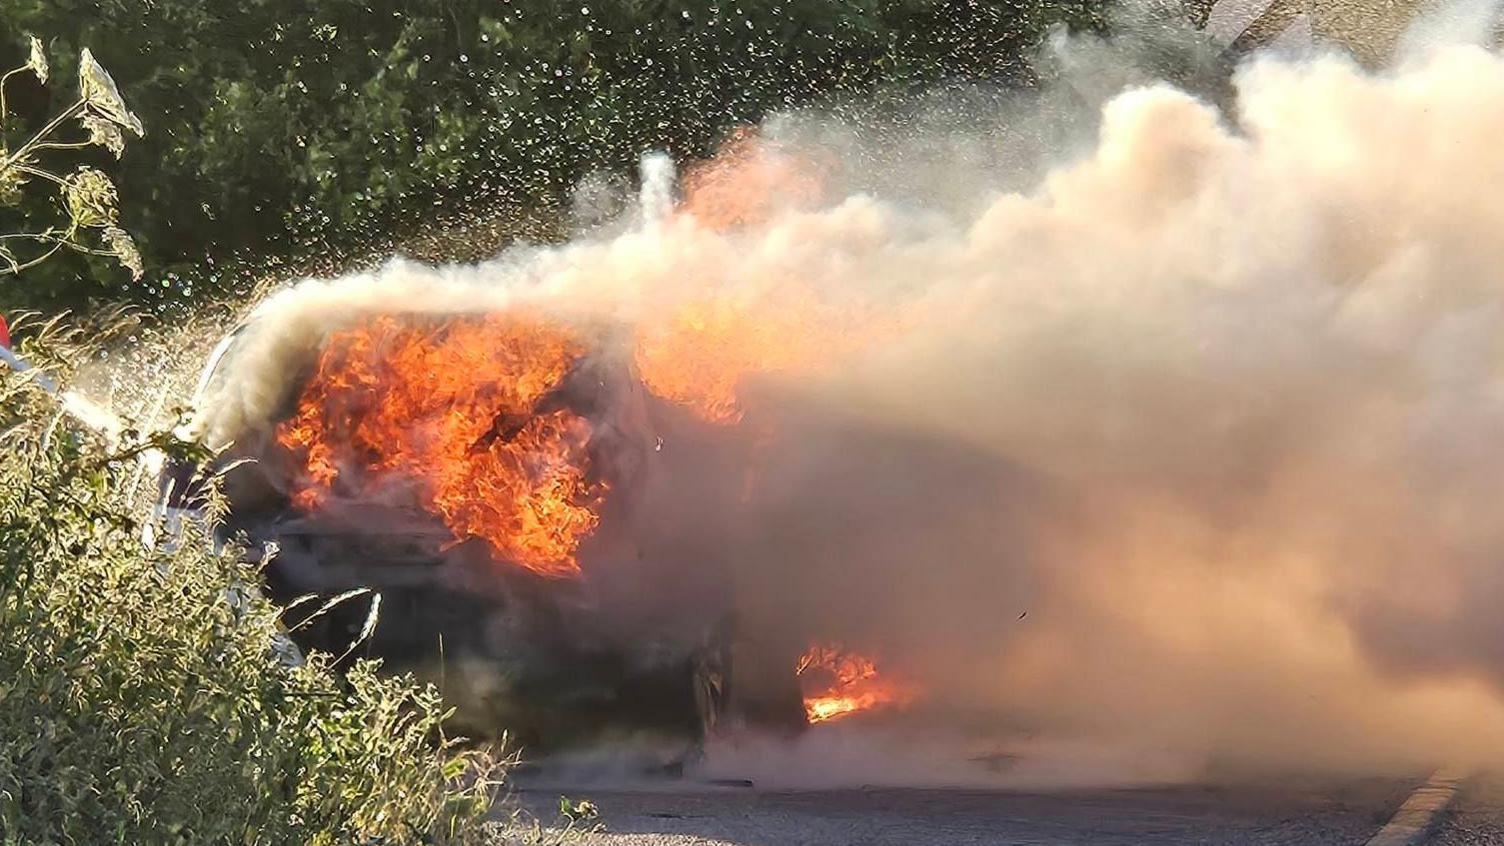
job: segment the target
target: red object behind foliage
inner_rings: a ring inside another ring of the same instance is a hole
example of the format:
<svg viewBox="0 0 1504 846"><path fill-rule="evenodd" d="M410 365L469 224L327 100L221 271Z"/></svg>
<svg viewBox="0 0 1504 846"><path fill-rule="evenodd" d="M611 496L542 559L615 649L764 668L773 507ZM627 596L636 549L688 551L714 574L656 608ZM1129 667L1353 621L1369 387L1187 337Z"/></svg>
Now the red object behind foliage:
<svg viewBox="0 0 1504 846"><path fill-rule="evenodd" d="M8 325L3 315L0 315L0 346L10 348L12 344L8 329Z"/></svg>

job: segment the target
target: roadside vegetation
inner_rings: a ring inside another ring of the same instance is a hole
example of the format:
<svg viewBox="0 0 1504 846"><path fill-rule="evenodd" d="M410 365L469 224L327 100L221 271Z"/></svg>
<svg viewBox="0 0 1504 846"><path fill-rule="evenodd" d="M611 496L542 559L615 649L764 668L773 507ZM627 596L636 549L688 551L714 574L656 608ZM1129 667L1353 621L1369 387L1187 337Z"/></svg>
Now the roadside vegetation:
<svg viewBox="0 0 1504 846"><path fill-rule="evenodd" d="M445 711L437 691L407 678L382 676L369 661L336 675L327 655L296 662L279 658L279 610L252 588L260 577L235 549L216 550L206 526L189 524L172 533L148 518L154 456L192 448L165 434L146 435L118 426L87 426L71 415L54 386L74 355L85 352L81 328L69 336L54 322L25 334L31 357L54 364L48 373L0 368L0 810L0 843L175 844L461 844L481 841L505 765L484 748L462 749L444 735ZM106 72L86 50L79 60L77 97L19 145L0 154L0 184L11 207L44 209L0 234L0 278L17 278L67 253L110 259L139 275L139 258L117 220L116 192L108 177L88 167L60 171L53 155L97 146L119 155L125 134L143 132ZM33 41L27 61L4 78L26 73L46 82L50 71L43 46ZM68 141L67 128L87 137Z"/></svg>
<svg viewBox="0 0 1504 846"><path fill-rule="evenodd" d="M0 309L127 301L169 311L223 296L260 270L275 274L301 262L326 272L334 262L405 243L425 227L460 227L479 218L503 221L472 249L486 255L509 238L554 239L569 191L588 173L629 178L641 153L659 148L681 159L709 154L729 131L774 111L890 86L913 87L959 80L1029 78L1026 56L1050 26L1097 27L1104 4L1092 0L777 2L678 0L445 0L431 4L393 0L271 0L228 8L215 0L80 4L46 0L0 0L0 17L12 33L36 33L57 58L57 74L74 75L73 57L88 46L113 73L126 99L151 125L122 162L99 150L92 164L115 177L123 203L121 226L135 237L147 272L140 282L74 254L30 271L24 286L0 286ZM27 81L13 90L12 107L29 119L60 108L59 92ZM25 42L0 42L0 61L24 60Z"/></svg>
<svg viewBox="0 0 1504 846"><path fill-rule="evenodd" d="M57 153L99 147L119 158L123 153L126 135L142 136L142 123L125 105L112 78L85 48L79 58L77 91L73 99L26 138L7 108L7 87L14 79L32 77L39 84L47 84L51 67L42 43L29 37L26 63L0 74L0 205L22 209L15 226L0 232L0 276L20 276L65 251L81 255L109 257L137 280L143 272L140 256L131 237L118 225L117 190L109 176L87 164L66 169L56 163ZM5 142L9 136L24 137L13 149Z"/></svg>
<svg viewBox="0 0 1504 846"><path fill-rule="evenodd" d="M503 768L484 750L461 750L443 736L444 709L436 691L405 678L384 677L368 662L338 676L318 654L299 667L280 663L273 650L280 610L250 589L259 576L231 550L217 554L202 529L191 526L176 542L142 545L141 460L148 446L168 446L168 439L127 440L113 449L57 411L52 399L23 375L0 369L0 631L0 842L117 844L478 843ZM46 343L31 354L47 356Z"/></svg>

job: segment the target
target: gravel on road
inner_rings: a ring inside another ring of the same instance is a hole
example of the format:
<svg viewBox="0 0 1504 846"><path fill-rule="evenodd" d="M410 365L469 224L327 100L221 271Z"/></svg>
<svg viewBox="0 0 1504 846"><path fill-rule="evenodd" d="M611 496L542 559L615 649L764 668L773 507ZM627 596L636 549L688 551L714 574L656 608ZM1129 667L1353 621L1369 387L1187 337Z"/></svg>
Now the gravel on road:
<svg viewBox="0 0 1504 846"><path fill-rule="evenodd" d="M1437 831L1427 842L1427 846L1496 846L1504 843L1504 776L1486 774L1464 782L1458 797L1444 817Z"/></svg>

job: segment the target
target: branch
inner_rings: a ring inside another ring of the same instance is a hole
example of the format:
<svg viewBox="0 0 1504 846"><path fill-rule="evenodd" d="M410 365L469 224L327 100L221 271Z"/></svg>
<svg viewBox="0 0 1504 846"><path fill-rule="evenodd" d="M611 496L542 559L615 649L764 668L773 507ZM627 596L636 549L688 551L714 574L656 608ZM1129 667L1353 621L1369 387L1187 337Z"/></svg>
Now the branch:
<svg viewBox="0 0 1504 846"><path fill-rule="evenodd" d="M56 116L44 126L29 140L4 160L0 162L0 174L16 165L20 158L30 151L44 138L64 122L80 113L87 104L87 100L81 99Z"/></svg>
<svg viewBox="0 0 1504 846"><path fill-rule="evenodd" d="M49 240L53 237L50 231L31 233L20 233L0 234L0 240L21 239L44 240Z"/></svg>
<svg viewBox="0 0 1504 846"><path fill-rule="evenodd" d="M111 257L116 255L115 252L96 249L66 237L60 237L49 232L40 232L38 233L20 233L0 235L0 240L11 239L26 239L58 244L68 247L76 251L94 255Z"/></svg>
<svg viewBox="0 0 1504 846"><path fill-rule="evenodd" d="M0 275L7 275L5 274L17 275L21 272L45 261L62 249L64 242L59 242L44 254L36 258L21 264L13 265L10 268L0 269Z"/></svg>
<svg viewBox="0 0 1504 846"><path fill-rule="evenodd" d="M65 189L70 187L69 183L64 179L48 171L28 165L18 165L15 166L18 171L26 174L43 178L53 182Z"/></svg>
<svg viewBox="0 0 1504 846"><path fill-rule="evenodd" d="M0 269L0 275L15 275L28 268L45 261L64 247L80 253L103 257L119 258L115 252L93 248L68 238L55 236L48 233L14 233L0 236L0 240L13 239L24 239L50 243L55 245L41 256L23 263L18 263L8 253L4 255L9 267Z"/></svg>
<svg viewBox="0 0 1504 846"><path fill-rule="evenodd" d="M26 64L5 73L0 79L0 129L3 129L5 120L8 115L4 86L9 80L11 76L29 69Z"/></svg>
<svg viewBox="0 0 1504 846"><path fill-rule="evenodd" d="M32 149L37 150L52 149L56 150L65 149L80 149L93 146L93 142L87 141L82 141L78 142L45 142L36 144Z"/></svg>

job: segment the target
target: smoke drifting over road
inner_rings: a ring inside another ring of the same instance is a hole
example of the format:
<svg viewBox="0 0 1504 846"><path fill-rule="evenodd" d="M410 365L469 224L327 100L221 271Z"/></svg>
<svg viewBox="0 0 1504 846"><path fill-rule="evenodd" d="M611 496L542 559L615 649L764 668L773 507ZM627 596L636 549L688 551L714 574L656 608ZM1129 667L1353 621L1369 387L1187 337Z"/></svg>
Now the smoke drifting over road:
<svg viewBox="0 0 1504 846"><path fill-rule="evenodd" d="M822 115L787 115L731 143L720 159L684 173L670 211L665 169L645 188L646 212L558 247L518 249L483 265L430 268L397 262L374 274L300 285L274 296L201 423L219 441L264 425L285 397L286 366L361 312L495 310L525 302L573 325L627 327L601 338L671 399L719 410L743 461L699 464L668 458L629 531L649 532L675 567L726 567L743 627L769 638L839 640L876 653L921 692L907 713L960 731L1068 738L1192 762L1369 767L1496 755L1504 734L1504 262L1504 58L1477 46L1415 47L1395 68L1372 73L1337 55L1251 58L1238 71L1225 111L1174 87L1086 67L1068 96L1048 90L1028 102L961 93L880 129ZM583 578L609 580L614 561L581 549ZM650 595L673 580L666 564L630 587ZM994 103L998 117L954 116L954 104Z"/></svg>

